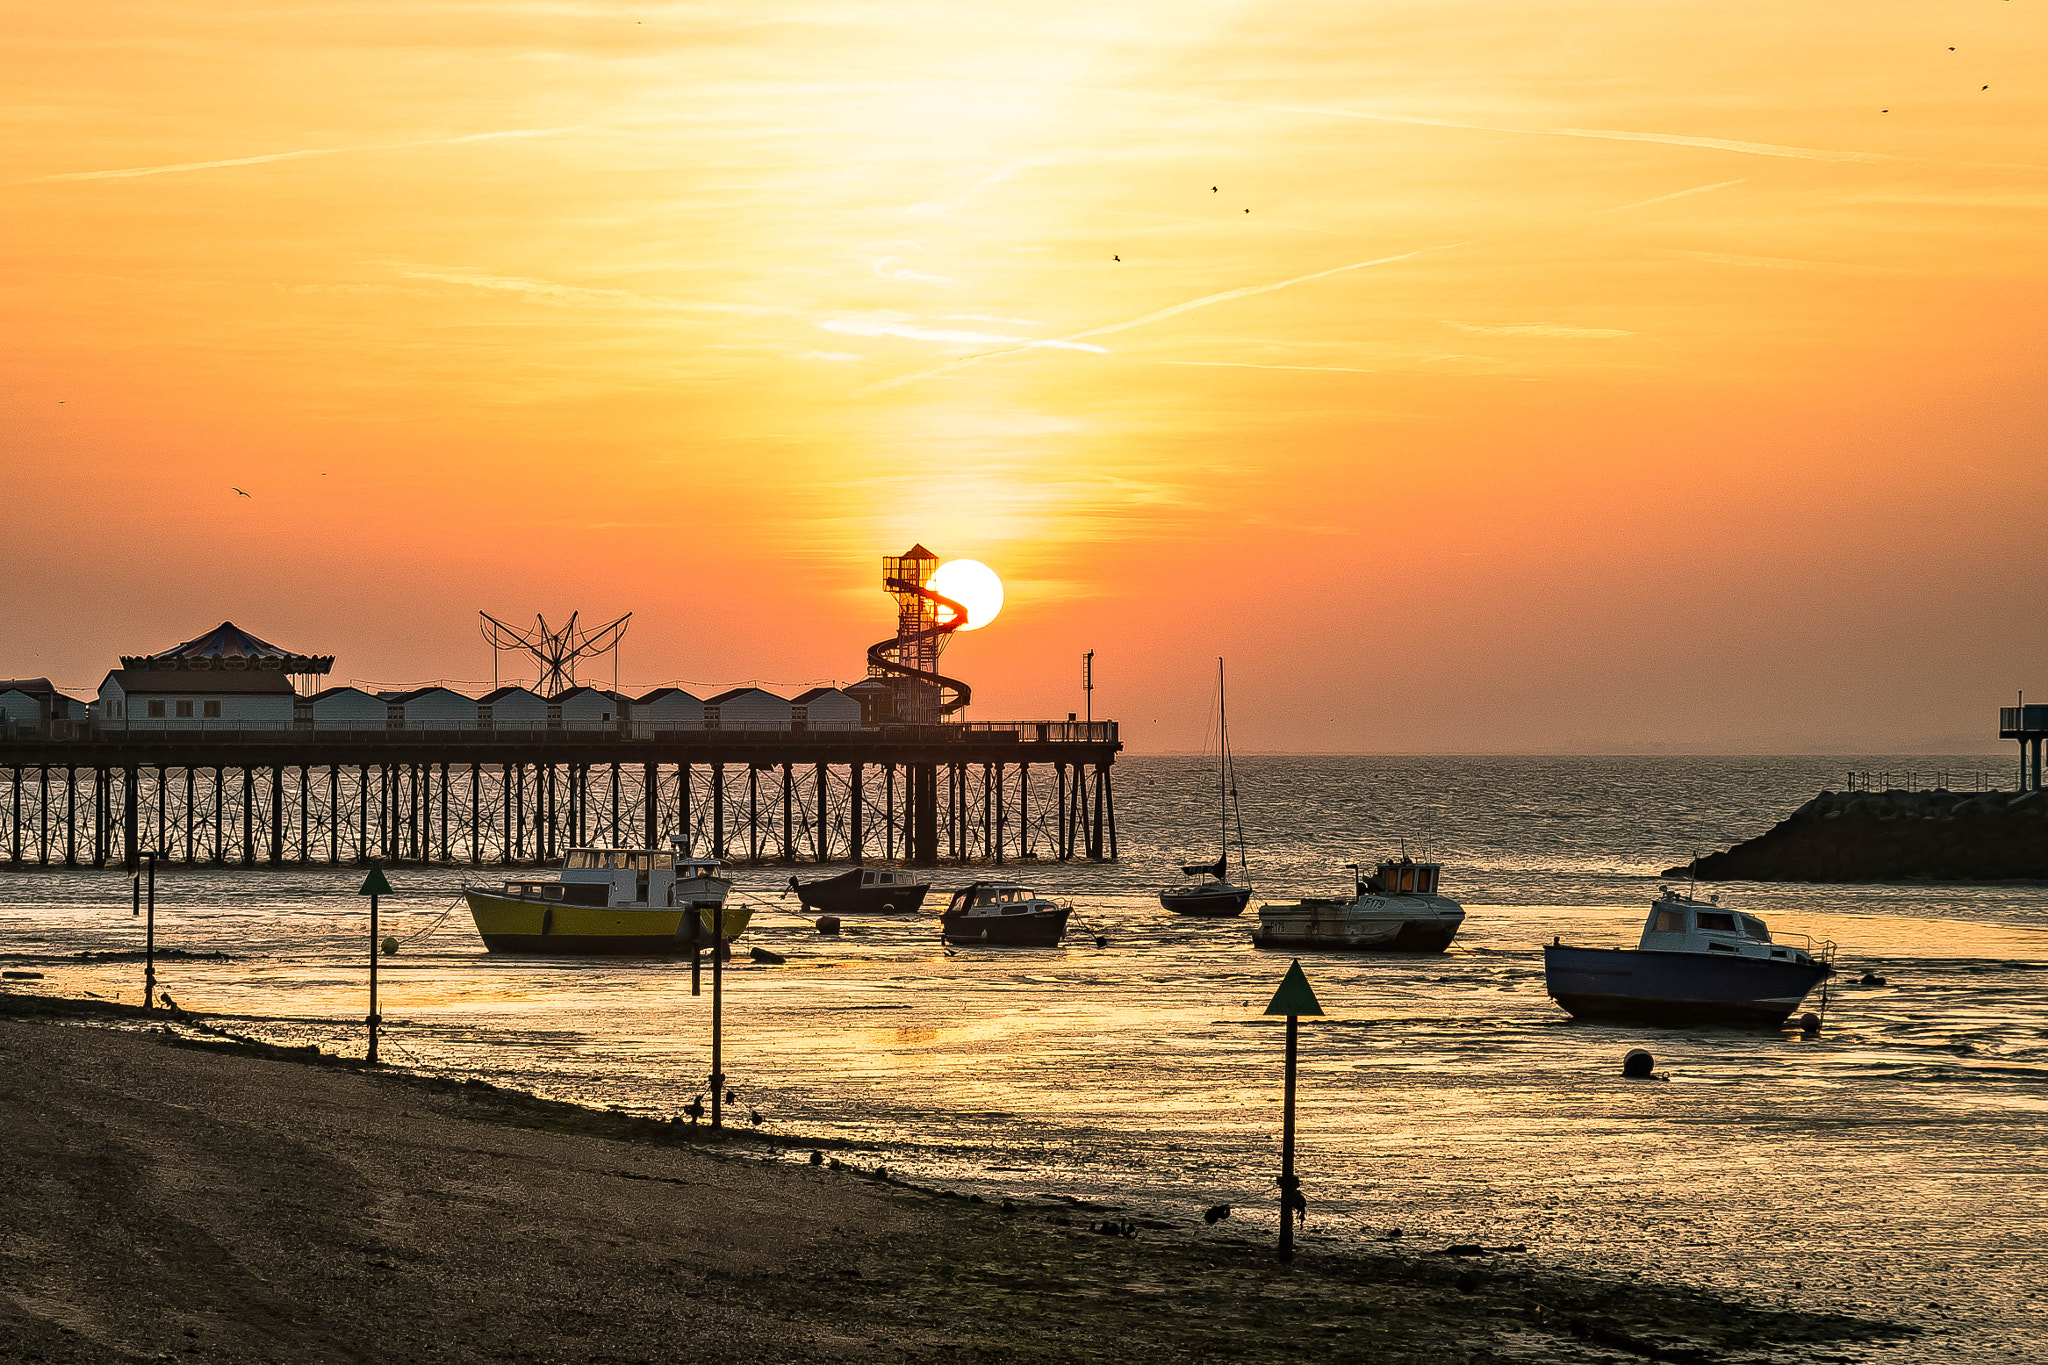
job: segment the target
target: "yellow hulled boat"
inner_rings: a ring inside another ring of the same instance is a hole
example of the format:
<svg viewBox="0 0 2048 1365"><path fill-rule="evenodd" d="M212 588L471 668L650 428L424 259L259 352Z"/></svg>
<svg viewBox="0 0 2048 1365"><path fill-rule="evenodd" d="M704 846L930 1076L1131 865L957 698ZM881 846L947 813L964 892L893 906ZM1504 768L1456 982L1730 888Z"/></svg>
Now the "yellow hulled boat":
<svg viewBox="0 0 2048 1365"><path fill-rule="evenodd" d="M485 947L492 952L568 955L675 955L710 947L715 933L727 943L741 935L751 921L751 907L726 905L732 882L719 875L719 861L689 858L670 851L583 848L570 850L557 877L508 879L501 888L465 887L466 898Z"/></svg>

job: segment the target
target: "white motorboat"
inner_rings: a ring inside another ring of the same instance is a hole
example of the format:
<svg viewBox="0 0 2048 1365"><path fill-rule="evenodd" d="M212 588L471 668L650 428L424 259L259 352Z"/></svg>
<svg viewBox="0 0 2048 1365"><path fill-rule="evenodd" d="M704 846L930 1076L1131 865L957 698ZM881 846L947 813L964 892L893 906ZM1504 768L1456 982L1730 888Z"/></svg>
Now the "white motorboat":
<svg viewBox="0 0 2048 1365"><path fill-rule="evenodd" d="M1466 916L1461 905L1439 894L1441 864L1416 862L1406 856L1378 863L1370 878L1359 879L1354 864L1354 896L1341 899L1308 898L1297 902L1262 904L1253 942L1260 947L1362 951L1433 953L1447 950Z"/></svg>

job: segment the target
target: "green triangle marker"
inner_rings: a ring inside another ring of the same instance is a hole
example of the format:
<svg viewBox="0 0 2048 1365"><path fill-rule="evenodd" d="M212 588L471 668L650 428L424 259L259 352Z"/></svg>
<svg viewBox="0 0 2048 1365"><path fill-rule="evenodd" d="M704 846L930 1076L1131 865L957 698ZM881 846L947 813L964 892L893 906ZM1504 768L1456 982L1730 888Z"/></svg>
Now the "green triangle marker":
<svg viewBox="0 0 2048 1365"><path fill-rule="evenodd" d="M395 894L381 867L373 864L358 894L362 896L384 895Z"/></svg>
<svg viewBox="0 0 2048 1365"><path fill-rule="evenodd" d="M1288 1016L1323 1016L1324 1012L1297 959L1293 962L1274 995L1264 1014Z"/></svg>

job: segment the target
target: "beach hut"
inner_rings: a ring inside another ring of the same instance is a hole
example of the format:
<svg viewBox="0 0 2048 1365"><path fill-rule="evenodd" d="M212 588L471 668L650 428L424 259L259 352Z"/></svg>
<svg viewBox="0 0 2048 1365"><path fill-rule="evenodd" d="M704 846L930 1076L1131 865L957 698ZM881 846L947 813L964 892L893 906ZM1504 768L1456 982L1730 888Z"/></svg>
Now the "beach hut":
<svg viewBox="0 0 2048 1365"><path fill-rule="evenodd" d="M385 699L391 711L392 728L410 730L475 730L479 723L479 703L475 699L436 684L408 692L387 695Z"/></svg>
<svg viewBox="0 0 2048 1365"><path fill-rule="evenodd" d="M790 701L754 687L742 687L723 692L705 702L705 725L707 729L738 730L786 730L790 728L792 715Z"/></svg>
<svg viewBox="0 0 2048 1365"><path fill-rule="evenodd" d="M478 726L484 729L538 731L547 728L550 717L550 704L536 693L522 686L506 686L494 690L479 699Z"/></svg>
<svg viewBox="0 0 2048 1365"><path fill-rule="evenodd" d="M651 734L672 731L697 731L705 728L705 702L678 687L660 687L633 701L631 713L636 734Z"/></svg>
<svg viewBox="0 0 2048 1365"><path fill-rule="evenodd" d="M300 701L299 716L303 728L332 731L367 731L388 729L390 709L386 699L352 686L341 686L323 690Z"/></svg>
<svg viewBox="0 0 2048 1365"><path fill-rule="evenodd" d="M629 716L631 704L627 698L615 692L588 686L576 686L558 695L551 701L551 715L558 715L561 728L572 730L616 730Z"/></svg>
<svg viewBox="0 0 2048 1365"><path fill-rule="evenodd" d="M860 728L862 723L862 707L859 699L836 687L818 687L807 690L791 700L792 714L791 728L811 730L851 730Z"/></svg>

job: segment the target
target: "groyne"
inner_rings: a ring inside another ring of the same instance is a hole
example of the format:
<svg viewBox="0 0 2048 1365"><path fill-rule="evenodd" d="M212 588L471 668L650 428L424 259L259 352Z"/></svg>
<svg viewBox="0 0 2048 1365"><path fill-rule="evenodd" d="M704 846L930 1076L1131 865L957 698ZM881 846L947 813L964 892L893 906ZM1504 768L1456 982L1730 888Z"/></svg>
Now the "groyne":
<svg viewBox="0 0 2048 1365"><path fill-rule="evenodd" d="M1822 791L1764 834L1698 860L1697 875L1703 880L1803 881L1835 883L1921 880L1961 882L2048 879L2048 793L2038 792ZM1693 867L1668 868L1665 876L1690 876Z"/></svg>

